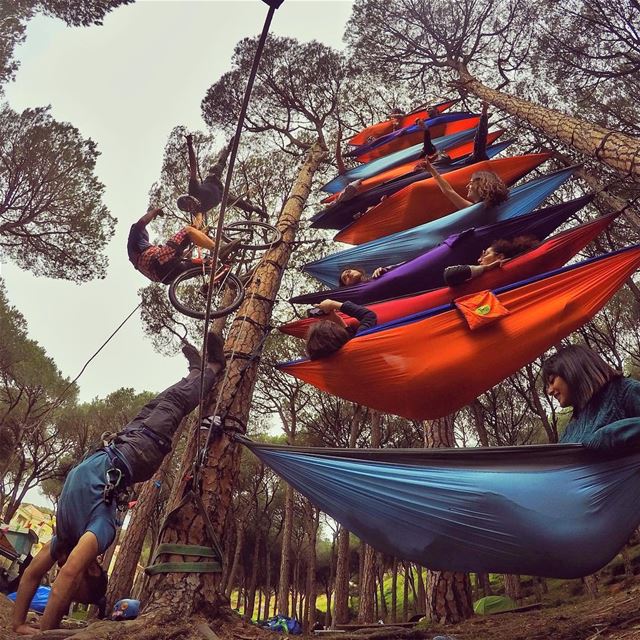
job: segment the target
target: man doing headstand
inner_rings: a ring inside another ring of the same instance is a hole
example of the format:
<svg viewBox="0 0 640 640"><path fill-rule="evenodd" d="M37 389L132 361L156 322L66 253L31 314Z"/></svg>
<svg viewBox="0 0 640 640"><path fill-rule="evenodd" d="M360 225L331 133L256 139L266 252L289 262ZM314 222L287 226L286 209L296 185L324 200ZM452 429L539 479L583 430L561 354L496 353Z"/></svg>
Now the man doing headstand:
<svg viewBox="0 0 640 640"><path fill-rule="evenodd" d="M34 634L39 630L25 623L28 608L43 576L58 562L61 568L54 582L40 625L42 631L57 628L71 601L96 603L105 595L107 584L106 574L97 562L97 557L106 551L115 537L116 523L117 495L128 486L151 478L171 449L173 436L182 420L198 405L200 396L201 363L200 354L192 345L186 344L182 350L189 363L189 374L145 405L134 419L118 433L109 445L89 455L68 473L59 501L55 535L36 556L26 570L19 585L12 621L13 631L23 635ZM207 361L204 373L204 394L212 389L225 364L222 339L210 332L207 337Z"/></svg>

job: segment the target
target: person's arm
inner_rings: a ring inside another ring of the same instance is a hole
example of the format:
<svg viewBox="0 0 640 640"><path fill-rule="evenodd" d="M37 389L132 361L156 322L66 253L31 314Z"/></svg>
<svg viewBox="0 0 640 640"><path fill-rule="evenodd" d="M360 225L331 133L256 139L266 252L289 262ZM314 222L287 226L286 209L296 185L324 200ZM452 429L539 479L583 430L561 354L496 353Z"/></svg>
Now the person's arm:
<svg viewBox="0 0 640 640"><path fill-rule="evenodd" d="M627 379L627 388L623 398L623 404L625 413L627 418L640 417L640 381L633 379Z"/></svg>
<svg viewBox="0 0 640 640"><path fill-rule="evenodd" d="M468 281L476 278L482 275L486 272L500 267L506 261L502 260L497 260L488 265L458 265L446 267L443 273L443 278L447 286L456 286Z"/></svg>
<svg viewBox="0 0 640 640"><path fill-rule="evenodd" d="M35 593L44 575L52 568L55 563L55 559L51 556L51 543L44 544L44 546L25 570L20 581L12 617L12 625L14 632L23 635L30 635L37 632L32 626L25 624L29 607Z"/></svg>
<svg viewBox="0 0 640 640"><path fill-rule="evenodd" d="M376 279L396 268L405 264L404 260L403 262L376 268L373 272L371 276L372 279Z"/></svg>
<svg viewBox="0 0 640 640"><path fill-rule="evenodd" d="M162 209L163 208L156 207L149 209L147 213L138 220L137 224L144 226L148 224L157 217L161 217L165 214Z"/></svg>
<svg viewBox="0 0 640 640"><path fill-rule="evenodd" d="M356 333L358 333L375 326L377 323L377 316L373 311L366 307L354 303L350 301L346 301L340 305L339 310L344 314L357 319L360 323Z"/></svg>
<svg viewBox="0 0 640 640"><path fill-rule="evenodd" d="M424 160L423 165L427 171L428 170L438 185L443 194L459 209L462 209L472 205L474 203L460 196L442 176L438 172L428 160Z"/></svg>
<svg viewBox="0 0 640 640"><path fill-rule="evenodd" d="M235 206L239 208L248 213L255 213L264 218L268 217L267 214L263 209L240 197L230 193L229 200L230 206Z"/></svg>
<svg viewBox="0 0 640 640"><path fill-rule="evenodd" d="M49 599L40 623L40 627L42 631L58 628L61 620L67 610L72 600L79 582L90 563L97 558L99 550L97 537L93 532L89 531L83 534L69 555L52 586Z"/></svg>
<svg viewBox="0 0 640 640"><path fill-rule="evenodd" d="M190 179L196 180L198 179L197 170L197 164L196 157L193 145L193 137L190 133L186 137L187 148L189 163L189 173Z"/></svg>

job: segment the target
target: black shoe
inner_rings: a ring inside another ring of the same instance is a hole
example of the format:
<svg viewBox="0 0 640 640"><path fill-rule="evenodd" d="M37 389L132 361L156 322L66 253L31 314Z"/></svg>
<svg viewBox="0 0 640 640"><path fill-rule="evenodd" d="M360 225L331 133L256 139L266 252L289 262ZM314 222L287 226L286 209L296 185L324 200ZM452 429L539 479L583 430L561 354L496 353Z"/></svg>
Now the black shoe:
<svg viewBox="0 0 640 640"><path fill-rule="evenodd" d="M226 365L226 359L224 353L224 340L217 334L213 332L209 332L207 336L207 361L210 363L219 363L223 369Z"/></svg>
<svg viewBox="0 0 640 640"><path fill-rule="evenodd" d="M184 344L181 350L183 354L187 360L189 364L189 370L197 369L201 369L201 355L199 351L193 345L186 341L184 341Z"/></svg>

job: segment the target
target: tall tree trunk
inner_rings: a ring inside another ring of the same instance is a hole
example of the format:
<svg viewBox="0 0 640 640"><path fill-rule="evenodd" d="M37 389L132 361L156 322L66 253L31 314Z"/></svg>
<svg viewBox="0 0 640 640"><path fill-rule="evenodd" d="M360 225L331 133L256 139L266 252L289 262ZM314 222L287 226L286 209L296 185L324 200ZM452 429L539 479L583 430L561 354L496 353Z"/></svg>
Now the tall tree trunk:
<svg viewBox="0 0 640 640"><path fill-rule="evenodd" d="M456 66L462 86L465 90L490 103L507 113L527 122L547 135L580 152L605 164L620 174L640 183L640 140L632 137L568 115L554 109L544 107L503 92L488 87L471 75L465 65L461 63Z"/></svg>
<svg viewBox="0 0 640 640"><path fill-rule="evenodd" d="M391 607L391 622L393 623L397 622L397 604L398 560L394 557L392 561L392 566Z"/></svg>
<svg viewBox="0 0 640 640"><path fill-rule="evenodd" d="M480 586L481 586L483 595L484 596L494 595L492 589L489 579L489 575L486 573L481 573L476 575Z"/></svg>
<svg viewBox="0 0 640 640"><path fill-rule="evenodd" d="M432 621L443 623L456 623L473 616L470 582L467 574L456 572L427 570L427 603L429 616ZM436 420L424 422L425 443L428 448L455 447L454 432L454 420L455 414Z"/></svg>
<svg viewBox="0 0 640 640"><path fill-rule="evenodd" d="M266 564L265 589L264 587L265 597L265 602L264 613L261 617L266 620L270 617L271 586L271 554L268 535L267 534L266 545L266 556L265 560Z"/></svg>
<svg viewBox="0 0 640 640"><path fill-rule="evenodd" d="M334 597L334 624L344 624L348 622L349 618L349 580L350 576L349 563L349 532L342 526L338 534L337 549L337 560L335 584Z"/></svg>
<svg viewBox="0 0 640 640"><path fill-rule="evenodd" d="M379 610L378 614L382 619L387 620L388 614L387 605L385 596L384 583L385 570L383 557L381 553L378 556L378 582L380 595L379 596Z"/></svg>
<svg viewBox="0 0 640 640"><path fill-rule="evenodd" d="M252 619L254 613L257 579L259 566L262 530L257 526L252 561L251 572L249 580L247 599L247 605L245 609L245 615ZM260 607L258 605L258 612L260 611Z"/></svg>
<svg viewBox="0 0 640 640"><path fill-rule="evenodd" d="M331 549L329 578L326 585L326 593L327 601L325 619L324 625L327 630L333 626L332 605L332 594L335 587L335 578L337 557L336 554L336 544L337 536L333 536Z"/></svg>
<svg viewBox="0 0 640 640"><path fill-rule="evenodd" d="M484 418L484 411L481 402L476 398L470 405L474 419L474 423L479 443L484 447L488 447L489 445L488 435Z"/></svg>
<svg viewBox="0 0 640 640"><path fill-rule="evenodd" d="M358 620L359 623L374 623L375 570L376 558L376 553L374 549L367 544L363 543L363 548L361 570L359 586L360 588L360 602ZM381 421L381 414L377 411L372 411L370 419L371 437L371 448L379 448L382 440Z"/></svg>
<svg viewBox="0 0 640 640"><path fill-rule="evenodd" d="M227 582L224 591L226 597L230 598L232 592L236 581L240 559L243 551L245 530L244 523L242 518L238 518L236 524L236 543L232 563L227 578Z"/></svg>
<svg viewBox="0 0 640 640"><path fill-rule="evenodd" d="M408 605L409 597L409 579L410 563L404 560L403 565L403 605L402 622L407 622L408 618L409 604Z"/></svg>
<svg viewBox="0 0 640 640"><path fill-rule="evenodd" d="M424 613L426 610L426 596L425 585L423 577L423 569L420 565L416 565L417 575L417 582L418 586L417 593L417 598L416 613Z"/></svg>
<svg viewBox="0 0 640 640"><path fill-rule="evenodd" d="M278 583L278 593L276 603L277 614L288 615L289 609L289 596L291 565L291 544L293 525L293 488L287 484L285 495L285 508L284 521L281 550L281 559Z"/></svg>
<svg viewBox="0 0 640 640"><path fill-rule="evenodd" d="M247 294L230 327L225 346L226 351L239 355L227 365L226 374L209 399L220 397L219 413L232 416L247 425L260 355L269 329L272 311L284 270L288 262L303 208L311 190L313 176L326 154L324 146L318 141L308 151L297 179L279 217L277 225L283 236L283 241L264 256L247 288ZM184 618L205 608L209 617L216 617L219 606L227 604L219 589L219 573L168 573L154 576L151 581L151 596L145 610L151 613L179 610ZM216 535L221 536L229 507L239 458L239 445L225 432L212 440L201 473L200 491L205 511L210 515ZM202 516L195 503L191 501L173 516L162 536L163 543L210 545ZM199 429L193 429L187 445L183 465L179 477L186 478L197 449L195 439L200 437ZM182 560L183 556L167 556L169 560ZM209 402L208 410L213 411L213 402ZM179 484L185 489L186 480Z"/></svg>
<svg viewBox="0 0 640 640"><path fill-rule="evenodd" d="M317 562L317 536L319 525L320 511L312 507L313 516L310 520L309 545L308 547L307 568L306 594L307 612L305 619L307 633L312 631L316 623L316 612L317 590L316 572Z"/></svg>
<svg viewBox="0 0 640 640"><path fill-rule="evenodd" d="M147 532L158 502L161 488L166 479L168 471L171 467L171 456L167 455L153 477L142 485L137 502L133 510L114 565L109 581L106 595L107 605L106 611L111 611L116 601L130 594ZM173 438L172 447L176 446L182 436L187 420L185 419L180 424Z"/></svg>
<svg viewBox="0 0 640 640"><path fill-rule="evenodd" d="M504 574L503 578L504 578L505 595L513 600L519 604L522 598L520 576L513 574Z"/></svg>

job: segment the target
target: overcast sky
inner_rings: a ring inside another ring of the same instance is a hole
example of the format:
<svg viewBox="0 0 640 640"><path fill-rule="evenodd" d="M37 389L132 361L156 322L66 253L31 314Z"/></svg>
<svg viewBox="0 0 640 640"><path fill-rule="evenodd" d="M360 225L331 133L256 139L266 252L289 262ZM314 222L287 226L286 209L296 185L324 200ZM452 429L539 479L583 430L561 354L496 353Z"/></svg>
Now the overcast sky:
<svg viewBox="0 0 640 640"><path fill-rule="evenodd" d="M109 265L107 279L78 285L68 282L35 277L7 263L1 265L11 302L27 317L29 336L40 343L66 376L74 377L91 354L138 303L137 290L147 282L127 261L126 242L129 225L145 212L150 184L158 177L166 138L174 125L183 124L195 130L204 128L199 105L208 87L229 69L233 46L243 37L259 35L268 7L261 0L231 1L140 1L115 10L106 17L103 26L70 29L62 21L39 17L29 23L26 41L16 52L20 65L15 82L6 86L6 99L15 110L50 104L54 118L74 124L84 137L92 137L101 153L95 171L106 187L104 201L118 221L115 235L108 247ZM166 358L155 353L142 332L137 314L88 368L79 381L81 399L85 401L123 387L145 390L160 390L185 374L183 357ZM302 41L315 39L335 47L341 47L344 27L351 10L350 0L286 0L274 16L271 33L295 37Z"/></svg>

